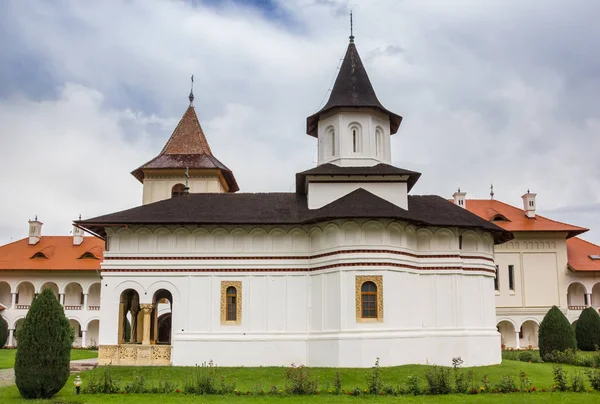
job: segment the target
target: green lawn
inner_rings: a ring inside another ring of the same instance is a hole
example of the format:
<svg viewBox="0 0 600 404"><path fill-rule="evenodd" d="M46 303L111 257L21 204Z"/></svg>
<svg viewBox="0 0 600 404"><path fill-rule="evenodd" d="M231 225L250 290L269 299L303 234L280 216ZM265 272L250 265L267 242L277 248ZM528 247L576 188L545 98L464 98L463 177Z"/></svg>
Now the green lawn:
<svg viewBox="0 0 600 404"><path fill-rule="evenodd" d="M0 369L5 369L14 367L15 357L16 353L16 349L0 349ZM71 351L71 360L75 360L93 358L97 358L97 351L91 350L75 349Z"/></svg>
<svg viewBox="0 0 600 404"><path fill-rule="evenodd" d="M464 372L473 371L476 386L481 386L480 381L486 375L494 383L500 380L502 376L513 376L518 383L520 371L524 371L533 384L538 390L545 389L550 390L554 384L552 370L553 364L545 363L531 363L506 360L500 365L462 369ZM283 389L285 385L285 369L281 367L239 368L225 368L217 368L217 377L223 376L229 383L234 381L238 390L243 391L269 390L273 385ZM185 367L124 367L116 366L111 368L111 375L122 384L130 380L136 375L142 374L151 383L167 378L180 388L192 372L193 368ZM365 388L371 369L358 369L310 368L311 376L318 380L320 391L326 391L333 386L336 370L340 371L342 375L342 388L348 390L356 387ZM391 385L395 387L406 383L408 376L419 376L424 386L424 376L428 366L422 365L405 365L405 366L381 368L381 373L384 385ZM562 366L570 374L576 372L586 372L586 368L567 365ZM98 368L84 374L87 379L93 374L101 374L105 368Z"/></svg>
<svg viewBox="0 0 600 404"><path fill-rule="evenodd" d="M219 396L198 396L175 393L163 395L137 394L97 395L84 394L75 396L72 376L64 388L49 403L189 403L247 403L251 404L270 403L352 403L368 401L384 403L390 402L411 403L510 403L517 401L524 403L552 402L561 403L600 403L600 393L544 393L540 392L532 393L492 394L436 396L410 396L388 397L366 396L355 397L324 394L332 384L336 369L328 368L311 368L311 375L319 381L320 396L240 396L231 395ZM538 390L545 389L550 390L553 384L552 364L519 362L505 360L502 365L465 369L473 371L478 381L485 375L493 382L497 382L502 376L509 375L514 377L518 385L519 371L524 371ZM220 368L216 371L230 381L235 380L237 389L255 391L262 389L268 390L274 385L284 389L284 368L267 367L265 368ZM142 374L151 382L167 378L180 387L193 369L182 367L111 367L111 375L123 385L137 375ZM392 368L381 368L384 383L396 386L405 384L407 376L414 375L423 377L427 366L409 365ZM342 374L343 388L348 390L356 387L365 388L370 369L338 369ZM15 386L0 388L0 403L19 403L32 402L21 399ZM81 373L84 385L94 373L98 375L104 373L104 367ZM586 368L571 366L562 366L568 373L585 372Z"/></svg>

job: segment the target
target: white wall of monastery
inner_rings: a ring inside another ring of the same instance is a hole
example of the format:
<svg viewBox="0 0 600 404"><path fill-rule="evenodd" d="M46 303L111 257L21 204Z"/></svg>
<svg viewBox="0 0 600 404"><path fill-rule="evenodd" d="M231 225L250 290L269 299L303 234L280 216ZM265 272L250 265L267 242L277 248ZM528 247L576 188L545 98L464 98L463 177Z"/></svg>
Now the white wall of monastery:
<svg viewBox="0 0 600 404"><path fill-rule="evenodd" d="M101 296L101 286L99 274L94 271L3 271L0 281L0 304L7 308L0 313L9 326L10 336L7 346L17 346L17 341L14 335L14 331L18 326L19 322L25 318L35 295L49 287L63 304L66 316L70 321L72 327L76 329L76 339L73 346L89 346L98 344Z"/></svg>
<svg viewBox="0 0 600 404"><path fill-rule="evenodd" d="M311 181L308 185L308 191L307 196L309 209L318 209L360 188L365 190L404 209L408 209L408 201L407 182L401 182L392 183L388 182L335 182L335 183Z"/></svg>
<svg viewBox="0 0 600 404"><path fill-rule="evenodd" d="M458 247L459 229L419 229L411 225L388 221L342 221L313 227L265 228L132 228L109 232L109 246L103 265L100 345L116 345L120 294L131 288L138 292L141 304L150 303L155 292L162 288L173 294L172 359L174 365L192 365L211 360L222 366L255 366L305 364L312 366L371 366L379 356L383 365L396 365L404 363L436 363L450 365L452 357L461 356L469 366L500 362L500 338L496 330L493 284L492 239L487 233L461 232L466 238L461 251ZM356 276L381 276L383 321L357 319ZM242 308L240 325L222 324L220 315L221 281L241 281Z"/></svg>

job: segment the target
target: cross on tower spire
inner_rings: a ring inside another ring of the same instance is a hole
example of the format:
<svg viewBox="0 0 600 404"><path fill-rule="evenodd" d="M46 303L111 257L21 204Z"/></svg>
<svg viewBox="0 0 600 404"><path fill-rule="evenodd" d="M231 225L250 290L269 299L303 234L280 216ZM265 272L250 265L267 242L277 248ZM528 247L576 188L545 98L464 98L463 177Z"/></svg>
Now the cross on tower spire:
<svg viewBox="0 0 600 404"><path fill-rule="evenodd" d="M350 11L350 33L349 40L350 38L350 43L352 43L354 42L353 27L353 14L351 9Z"/></svg>
<svg viewBox="0 0 600 404"><path fill-rule="evenodd" d="M190 106L193 106L194 97L193 90L193 82L194 84L193 74L191 77L191 88L190 93L188 97L188 98L190 102Z"/></svg>

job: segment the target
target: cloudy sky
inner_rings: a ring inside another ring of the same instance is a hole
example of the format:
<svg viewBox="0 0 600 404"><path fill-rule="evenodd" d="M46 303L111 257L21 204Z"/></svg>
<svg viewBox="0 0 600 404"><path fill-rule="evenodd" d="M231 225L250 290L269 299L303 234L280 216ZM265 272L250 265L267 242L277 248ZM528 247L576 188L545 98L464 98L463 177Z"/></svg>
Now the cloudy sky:
<svg viewBox="0 0 600 404"><path fill-rule="evenodd" d="M316 140L305 134L305 119L323 105L347 45L349 8L354 10L356 44L382 104L405 118L392 143L394 165L424 173L411 193L450 196L459 185L472 198L489 198L489 186L493 182L496 198L520 207L524 191L538 192L538 212L552 218L593 229L582 237L600 244L600 23L600 2L596 0L402 0L229 0L126 0L80 1L4 0L0 6L0 244L27 236L27 221L37 214L44 223L43 234L69 234L71 221L140 205L141 185L128 173L158 153L186 108L191 74L195 77L196 110L215 155L233 170L243 192L293 191L294 173L315 166Z"/></svg>

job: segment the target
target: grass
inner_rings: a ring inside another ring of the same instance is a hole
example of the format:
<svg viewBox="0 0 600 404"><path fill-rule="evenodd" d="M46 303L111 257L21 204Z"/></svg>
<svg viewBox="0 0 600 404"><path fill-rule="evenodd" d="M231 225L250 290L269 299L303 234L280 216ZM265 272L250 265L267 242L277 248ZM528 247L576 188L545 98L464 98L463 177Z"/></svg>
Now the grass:
<svg viewBox="0 0 600 404"><path fill-rule="evenodd" d="M16 349L0 349L0 369L4 369L13 368L15 361ZM94 350L74 349L71 352L71 360L88 359L97 357L98 352Z"/></svg>
<svg viewBox="0 0 600 404"><path fill-rule="evenodd" d="M163 404L176 403L269 403L353 403L366 401L384 403L392 402L409 403L511 403L518 401L525 403L551 402L564 403L600 403L600 393L526 393L434 396L411 396L389 397L365 396L355 397L324 394L332 384L336 370L341 371L343 388L347 390L357 387L365 388L370 369L351 369L311 368L311 376L319 380L320 396L237 396L233 395L217 396L198 396L175 393L163 395L137 394L96 395L83 394L77 397L74 393L73 375L63 389L51 400L44 402L51 403L159 403ZM544 388L549 391L553 385L552 364L542 363L530 363L505 360L501 365L464 369L473 371L480 386L480 379L485 375L493 382L497 382L502 376L513 375L518 385L520 371L525 371L538 391ZM285 385L284 367L265 367L263 368L218 368L217 375L222 375L230 381L235 380L237 389L243 391L269 390L273 384L283 389ZM190 367L111 367L111 374L122 386L136 375L143 375L151 383L167 378L181 388L184 380L192 373ZM397 386L404 385L408 376L420 376L424 387L424 374L428 366L408 365L391 368L381 368L382 378L385 384ZM15 386L0 388L0 403L24 403ZM94 374L99 375L104 372L104 367L81 373L84 385ZM563 367L570 375L574 372L585 372L586 368L564 365Z"/></svg>

